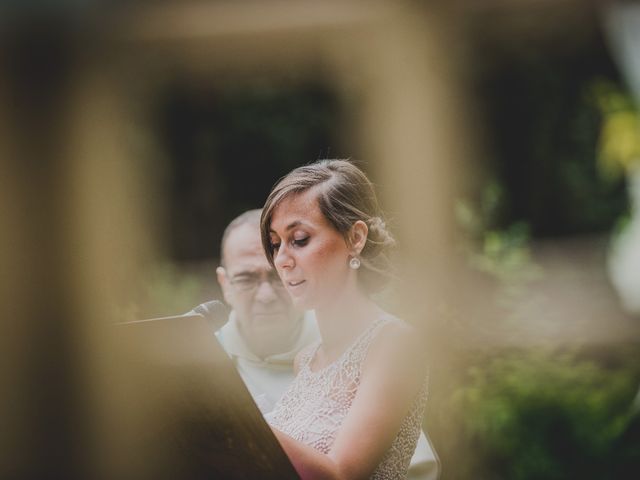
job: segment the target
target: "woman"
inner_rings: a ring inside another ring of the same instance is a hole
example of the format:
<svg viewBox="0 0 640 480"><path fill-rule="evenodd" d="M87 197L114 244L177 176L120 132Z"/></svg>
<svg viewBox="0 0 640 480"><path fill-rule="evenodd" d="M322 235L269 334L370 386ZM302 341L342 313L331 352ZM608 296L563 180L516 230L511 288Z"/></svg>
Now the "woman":
<svg viewBox="0 0 640 480"><path fill-rule="evenodd" d="M394 243L382 220L373 187L363 172L348 161L324 160L317 163L295 169L276 184L266 202L261 219L261 235L267 258L276 269L296 306L315 310L322 341L300 352L296 360L297 378L267 418L285 451L302 478L404 478L419 434L426 395L425 375L418 336L407 324L385 312L369 298L386 284L389 269L388 250Z"/></svg>

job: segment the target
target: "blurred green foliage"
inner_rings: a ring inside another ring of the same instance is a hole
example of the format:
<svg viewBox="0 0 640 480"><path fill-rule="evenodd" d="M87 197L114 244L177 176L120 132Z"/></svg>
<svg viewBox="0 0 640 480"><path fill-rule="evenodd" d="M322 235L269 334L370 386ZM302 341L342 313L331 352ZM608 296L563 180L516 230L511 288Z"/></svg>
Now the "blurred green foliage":
<svg viewBox="0 0 640 480"><path fill-rule="evenodd" d="M504 207L504 189L501 183L493 179L482 188L479 199L474 203L467 199L458 199L455 206L455 215L458 224L465 233L465 241L460 247L469 267L487 276L495 285L494 295L486 300L505 310L501 311L505 321L510 318L510 308L516 305L529 293L528 287L531 282L540 279L544 274L543 268L533 260L531 252L531 237L529 223L519 221L505 226L500 223L501 211Z"/></svg>
<svg viewBox="0 0 640 480"><path fill-rule="evenodd" d="M465 451L464 461L444 466L446 478L464 479L473 478L501 480L574 479L605 479L638 478L640 471L640 416L630 407L640 384L640 345L605 347L602 356L577 348L571 351L547 348L480 351L468 353L463 374L446 387L449 393L436 400L439 414L449 415L452 422L458 422L457 439L444 448ZM530 283L546 275L531 255L531 236L527 222L501 223L500 216L506 198L500 182L491 179L481 190L478 201L459 200L455 207L458 224L467 232L468 241L463 248L469 266L495 279L496 291L492 301L505 308L503 321L509 318L510 307L527 298Z"/></svg>
<svg viewBox="0 0 640 480"><path fill-rule="evenodd" d="M451 401L464 426L461 434L473 445L472 456L465 461L459 478L484 478L512 480L633 478L633 472L622 472L621 467L640 467L640 438L621 444L622 437L639 421L629 408L640 383L640 351L637 344L607 354L614 364L607 366L574 352L535 349L506 352L499 356L489 355L466 371L466 385L453 393Z"/></svg>
<svg viewBox="0 0 640 480"><path fill-rule="evenodd" d="M600 173L606 179L616 181L633 169L640 165L640 114L631 95L612 82L602 79L595 81L589 93L593 102L598 106L602 116L602 126L599 138L597 159Z"/></svg>
<svg viewBox="0 0 640 480"><path fill-rule="evenodd" d="M602 356L577 347L572 351L541 348L484 351L471 354L461 377L453 379L444 398L436 399L440 415L450 415L452 422L459 422L455 433L459 438L445 448L464 451L464 460L444 466L445 478L477 478L501 480L570 479L612 479L640 477L640 416L631 406L640 385L640 344L604 348ZM572 107L572 116L565 125L554 124L566 133L583 120L580 134L569 139L546 142L557 133L542 127L545 115L529 120L528 142L539 142L533 150L526 152L526 143L518 146L523 155L518 161L534 161L538 155L547 157L539 164L542 171L533 174L534 167L525 165L532 176L528 179L500 166L486 175L475 199L460 199L455 206L456 219L468 238L463 248L469 266L495 280L496 288L495 303L505 308L504 319L509 317L509 307L530 295L529 283L546 274L531 256L531 242L535 235L547 234L615 232L628 220L627 199L620 189L626 172L635 167L640 157L640 118L628 94L613 82L599 78L591 82L581 81L582 96ZM547 208L552 222L540 222L535 211L540 207ZM558 229L552 224L559 208L567 223ZM553 109L554 86L543 108Z"/></svg>
<svg viewBox="0 0 640 480"><path fill-rule="evenodd" d="M602 150L601 127L610 123L611 108L603 110L603 104L612 101L598 85L616 85L617 90L624 91L602 39L594 38L586 49L560 48L556 50L530 45L504 55L481 70L477 80L482 111L487 119L487 142L490 152L486 162L493 178L501 185L503 201L498 220L501 229L520 222L526 222L533 238L607 232L628 207L623 177L603 177L597 158ZM603 138L611 138L605 130ZM608 143L617 145L617 139Z"/></svg>
<svg viewBox="0 0 640 480"><path fill-rule="evenodd" d="M638 478L640 471L640 417L631 410L632 401L640 385L640 345L629 345L607 349L602 357L576 348L572 351L539 348L474 352L465 362L467 366L460 379L453 375L452 383L445 386L449 393L436 400L439 415L449 415L451 420L459 424L455 434L460 437L444 448L464 451L464 460L444 467L445 478L465 479L472 478L504 480L573 479L605 479ZM463 247L469 266L495 279L496 291L492 301L505 308L503 321L509 318L510 307L527 298L530 283L546 274L531 256L531 237L527 222L517 222L505 226L500 223L500 210L505 200L501 184L495 180L487 182L476 204L460 199L455 207L458 224L468 233L468 241Z"/></svg>
<svg viewBox="0 0 640 480"><path fill-rule="evenodd" d="M502 227L499 222L500 212L504 205L504 188L499 182L492 180L487 183L482 190L479 201L475 204L465 199L459 199L455 206L455 213L457 222L467 235L467 242L463 248L471 267L494 277L503 284L522 282L539 277L540 272L539 268L532 261L530 249L530 226L525 222L521 221Z"/></svg>

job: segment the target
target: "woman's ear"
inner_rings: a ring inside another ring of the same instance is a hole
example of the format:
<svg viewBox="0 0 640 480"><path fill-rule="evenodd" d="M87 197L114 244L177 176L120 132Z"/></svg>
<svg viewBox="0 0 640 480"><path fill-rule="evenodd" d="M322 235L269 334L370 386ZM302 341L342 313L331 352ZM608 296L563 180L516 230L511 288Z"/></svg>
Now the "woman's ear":
<svg viewBox="0 0 640 480"><path fill-rule="evenodd" d="M350 247L355 255L359 255L363 249L366 243L368 235L368 228L365 222L358 220L352 225L349 236Z"/></svg>

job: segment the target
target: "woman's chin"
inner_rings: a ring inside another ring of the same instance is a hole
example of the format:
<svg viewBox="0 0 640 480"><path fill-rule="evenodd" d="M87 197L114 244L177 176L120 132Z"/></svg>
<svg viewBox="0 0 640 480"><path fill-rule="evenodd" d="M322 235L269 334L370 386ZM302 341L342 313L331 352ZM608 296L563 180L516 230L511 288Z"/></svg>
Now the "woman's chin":
<svg viewBox="0 0 640 480"><path fill-rule="evenodd" d="M297 297L292 297L292 304L294 308L301 310L309 310L314 308L310 306L310 303L306 297L302 296L295 296Z"/></svg>
<svg viewBox="0 0 640 480"><path fill-rule="evenodd" d="M298 294L294 294L290 295L293 307L299 310L312 310L316 308L317 301L312 297L305 292L299 292Z"/></svg>

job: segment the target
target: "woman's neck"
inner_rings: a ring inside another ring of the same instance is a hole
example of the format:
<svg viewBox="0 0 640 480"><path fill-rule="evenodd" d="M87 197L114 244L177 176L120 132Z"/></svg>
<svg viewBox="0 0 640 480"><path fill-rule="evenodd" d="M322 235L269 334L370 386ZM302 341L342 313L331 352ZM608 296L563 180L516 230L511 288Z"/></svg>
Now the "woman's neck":
<svg viewBox="0 0 640 480"><path fill-rule="evenodd" d="M336 299L329 304L315 311L318 326L322 340L322 348L327 360L335 359L354 341L357 336L379 317L382 311L366 294L358 290L356 294L346 294Z"/></svg>

